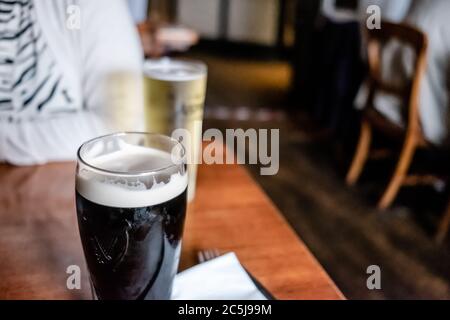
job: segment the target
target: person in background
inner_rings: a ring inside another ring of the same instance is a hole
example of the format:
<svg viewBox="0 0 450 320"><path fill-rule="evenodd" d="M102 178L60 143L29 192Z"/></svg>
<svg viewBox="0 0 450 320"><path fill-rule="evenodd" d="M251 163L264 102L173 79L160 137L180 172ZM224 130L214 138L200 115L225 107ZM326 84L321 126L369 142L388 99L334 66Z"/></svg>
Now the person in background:
<svg viewBox="0 0 450 320"><path fill-rule="evenodd" d="M138 113L142 110L141 74L142 52L137 33L124 0L50 0L44 1L20 0L16 1L1 1L0 9L0 161L18 165L40 164L51 161L75 160L77 149L81 143L96 136L120 129L141 130Z"/></svg>
<svg viewBox="0 0 450 320"><path fill-rule="evenodd" d="M419 107L420 118L423 132L427 140L438 146L448 145L448 125L450 58L450 23L446 14L450 11L450 0L436 0L432 1L420 0L414 0L404 22L417 27L428 36L427 68L420 88ZM383 77L394 83L400 84L409 78L415 58L410 49L397 42L391 42L386 45L382 52ZM394 97L383 93L377 93L374 98L375 108L387 118L400 125L404 125L400 109L402 102ZM367 97L367 91L364 85L358 95L356 102L357 107L363 107Z"/></svg>
<svg viewBox="0 0 450 320"><path fill-rule="evenodd" d="M415 0L411 9L405 21L417 27L427 34L429 42L427 68L422 84L420 94L420 114L422 126L426 138L437 145L448 145L449 140L448 133L449 117L448 110L449 106L450 62L450 23L448 19L448 12L450 12L450 1L444 0L424 1L426 0ZM409 59L406 55L405 59Z"/></svg>
<svg viewBox="0 0 450 320"><path fill-rule="evenodd" d="M322 0L318 22L319 38L315 64L317 72L314 77L315 98L313 100L313 114L325 127L335 133L341 131L349 117L350 106L364 74L364 66L360 54L361 50L360 21L357 0Z"/></svg>
<svg viewBox="0 0 450 320"><path fill-rule="evenodd" d="M401 21L408 11L412 0L399 0L395 1L383 0L322 0L321 14L325 19L323 29L323 46L320 50L319 56L322 61L317 86L321 91L317 96L317 103L316 112L319 112L319 118L325 118L325 123L335 132L341 132L345 135L352 117L353 102L366 72L362 46L361 28L365 28L368 15L367 8L372 5L377 5L380 9L382 19L397 22Z"/></svg>
<svg viewBox="0 0 450 320"><path fill-rule="evenodd" d="M372 5L376 5L380 8L382 19L397 22L404 18L409 8L411 0L400 0L396 1L380 0L323 0L320 10L319 27L319 45L315 63L317 71L314 77L316 92L312 103L315 116L328 128L344 141L352 132L352 124L356 115L353 108L355 98L366 72L363 50L362 28L366 28L366 21L369 16L367 8Z"/></svg>

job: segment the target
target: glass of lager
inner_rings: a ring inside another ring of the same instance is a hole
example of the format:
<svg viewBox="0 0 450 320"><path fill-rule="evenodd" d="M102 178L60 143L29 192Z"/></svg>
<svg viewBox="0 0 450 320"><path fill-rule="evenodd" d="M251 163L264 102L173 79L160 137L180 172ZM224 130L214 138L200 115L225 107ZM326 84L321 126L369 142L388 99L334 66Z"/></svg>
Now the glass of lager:
<svg viewBox="0 0 450 320"><path fill-rule="evenodd" d="M178 267L182 234L185 219L187 186L188 182L186 168L185 149L179 142L167 136L144 133L118 133L97 138L87 142L79 148L76 174L76 203L79 231L90 278L94 299L125 299L129 300L148 299L169 299L171 295L172 283Z"/></svg>
<svg viewBox="0 0 450 320"><path fill-rule="evenodd" d="M194 199L197 170L197 164L200 159L202 136L202 125L207 77L207 66L201 62L165 58L154 60L146 60L144 67L145 78L144 82L146 127L147 131L173 136L178 139L183 136L182 142L186 149L187 153L189 177L188 200ZM186 131L180 134L180 129Z"/></svg>

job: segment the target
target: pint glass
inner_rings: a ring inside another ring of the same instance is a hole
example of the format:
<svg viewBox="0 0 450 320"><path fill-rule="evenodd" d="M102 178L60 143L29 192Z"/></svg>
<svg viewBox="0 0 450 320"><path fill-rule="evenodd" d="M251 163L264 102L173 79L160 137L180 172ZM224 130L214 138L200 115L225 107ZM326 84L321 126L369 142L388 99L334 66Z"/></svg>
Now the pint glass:
<svg viewBox="0 0 450 320"><path fill-rule="evenodd" d="M187 153L189 177L188 200L194 199L197 170L197 165L200 155L202 135L202 122L206 88L207 70L206 65L200 62L164 58L157 60L147 60L144 66L144 76L145 108L147 131L170 135L177 129L185 129L188 134L182 141L186 149Z"/></svg>
<svg viewBox="0 0 450 320"><path fill-rule="evenodd" d="M77 215L80 235L94 296L98 299L169 299L171 295L172 283L178 267L181 241L185 217L186 206L187 178L184 147L178 142L166 136L143 133L118 133L97 138L83 144L78 151L78 162L76 172L76 199Z"/></svg>

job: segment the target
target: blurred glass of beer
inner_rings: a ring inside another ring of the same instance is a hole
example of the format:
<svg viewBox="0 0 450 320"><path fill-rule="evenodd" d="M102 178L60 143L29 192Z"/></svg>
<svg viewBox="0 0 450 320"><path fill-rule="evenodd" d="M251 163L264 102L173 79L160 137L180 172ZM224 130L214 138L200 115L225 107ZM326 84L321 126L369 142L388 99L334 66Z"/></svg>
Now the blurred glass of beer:
<svg viewBox="0 0 450 320"><path fill-rule="evenodd" d="M197 164L200 156L202 137L202 125L207 77L207 68L205 64L195 61L164 58L156 60L146 60L144 67L145 81L144 81L146 126L149 132L171 135L177 129L186 129L189 134L190 139L182 139L188 154L188 168L189 174L188 201L194 199L197 171Z"/></svg>
<svg viewBox="0 0 450 320"><path fill-rule="evenodd" d="M103 93L100 105L108 106L108 108L103 108L102 112L104 112L103 116L104 122L107 127L107 131L111 132L126 131L145 131L144 118L142 73L122 71L124 72L115 71L117 72L107 74L102 82Z"/></svg>

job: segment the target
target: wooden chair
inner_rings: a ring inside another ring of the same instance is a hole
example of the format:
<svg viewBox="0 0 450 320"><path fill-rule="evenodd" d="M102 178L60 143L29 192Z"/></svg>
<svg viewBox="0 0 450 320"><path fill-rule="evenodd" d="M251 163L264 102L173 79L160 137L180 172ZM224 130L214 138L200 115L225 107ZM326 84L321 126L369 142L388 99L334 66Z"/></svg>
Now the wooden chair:
<svg viewBox="0 0 450 320"><path fill-rule="evenodd" d="M402 185L415 185L422 181L432 180L428 177L408 176L408 171L415 152L419 148L429 146L422 133L419 116L419 98L420 84L426 68L427 38L425 34L410 26L383 22L381 29L368 30L368 56L369 68L368 85L369 93L366 106L363 112L360 135L356 151L346 178L347 185L354 185L357 181L369 156L375 156L384 154L383 150L371 151L372 136L374 131L380 131L391 138L399 140L403 145L395 171L385 191L378 204L379 209L387 209L392 203ZM380 61L382 44L394 39L410 46L415 51L416 59L411 79L405 87L395 87L382 81ZM373 103L375 92L383 92L397 96L405 102L402 111L405 126L401 127L389 121L374 109Z"/></svg>

